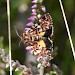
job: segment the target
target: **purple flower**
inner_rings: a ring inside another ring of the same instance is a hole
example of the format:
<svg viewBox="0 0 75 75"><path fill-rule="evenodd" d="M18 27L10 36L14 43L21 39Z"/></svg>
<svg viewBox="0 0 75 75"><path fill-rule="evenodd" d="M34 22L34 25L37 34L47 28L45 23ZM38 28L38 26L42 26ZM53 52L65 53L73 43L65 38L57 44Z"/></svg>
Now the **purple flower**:
<svg viewBox="0 0 75 75"><path fill-rule="evenodd" d="M31 46L27 46L26 49L27 51L31 51Z"/></svg>
<svg viewBox="0 0 75 75"><path fill-rule="evenodd" d="M37 0L33 0L32 3L37 3Z"/></svg>
<svg viewBox="0 0 75 75"><path fill-rule="evenodd" d="M25 25L29 26L32 26L33 24L33 22L30 22Z"/></svg>
<svg viewBox="0 0 75 75"><path fill-rule="evenodd" d="M46 9L43 5L42 8L41 8L43 12L46 12Z"/></svg>
<svg viewBox="0 0 75 75"><path fill-rule="evenodd" d="M32 9L37 8L37 5L35 4L31 7Z"/></svg>
<svg viewBox="0 0 75 75"><path fill-rule="evenodd" d="M38 14L37 17L40 18L41 18L41 14Z"/></svg>
<svg viewBox="0 0 75 75"><path fill-rule="evenodd" d="M35 16L37 13L36 12L32 12L31 15Z"/></svg>
<svg viewBox="0 0 75 75"><path fill-rule="evenodd" d="M32 9L32 13L36 13L36 9Z"/></svg>
<svg viewBox="0 0 75 75"><path fill-rule="evenodd" d="M33 21L35 20L35 16L32 16L27 19Z"/></svg>

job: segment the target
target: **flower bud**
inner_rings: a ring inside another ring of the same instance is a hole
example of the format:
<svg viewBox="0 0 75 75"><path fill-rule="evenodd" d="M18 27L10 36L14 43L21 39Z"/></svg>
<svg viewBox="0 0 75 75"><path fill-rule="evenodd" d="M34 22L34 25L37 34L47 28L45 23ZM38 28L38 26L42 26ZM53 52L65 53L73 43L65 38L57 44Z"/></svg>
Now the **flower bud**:
<svg viewBox="0 0 75 75"><path fill-rule="evenodd" d="M29 26L32 26L33 24L33 22L30 22L25 25Z"/></svg>
<svg viewBox="0 0 75 75"><path fill-rule="evenodd" d="M35 4L31 7L32 9L37 8L37 5Z"/></svg>
<svg viewBox="0 0 75 75"><path fill-rule="evenodd" d="M46 9L43 5L42 8L41 8L43 12L46 12Z"/></svg>

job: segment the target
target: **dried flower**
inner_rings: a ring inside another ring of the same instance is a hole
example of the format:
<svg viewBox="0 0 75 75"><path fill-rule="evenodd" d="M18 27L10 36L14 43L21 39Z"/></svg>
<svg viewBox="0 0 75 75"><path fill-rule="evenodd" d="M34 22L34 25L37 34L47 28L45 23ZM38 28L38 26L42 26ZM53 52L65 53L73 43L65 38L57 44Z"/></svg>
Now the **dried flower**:
<svg viewBox="0 0 75 75"><path fill-rule="evenodd" d="M26 67L25 65L22 65L18 62L20 61L15 60L17 61L11 60L11 66L12 64L11 68L12 66L12 70L18 71L21 70L26 71L27 75L32 75L31 69ZM3 51L5 50L0 48L0 54L2 55L0 55L3 61L6 65L6 67L7 69L10 65L9 60L10 62L9 58L9 55L6 55L5 51ZM3 60L4 59L6 60ZM25 74L24 73L24 75L25 75Z"/></svg>

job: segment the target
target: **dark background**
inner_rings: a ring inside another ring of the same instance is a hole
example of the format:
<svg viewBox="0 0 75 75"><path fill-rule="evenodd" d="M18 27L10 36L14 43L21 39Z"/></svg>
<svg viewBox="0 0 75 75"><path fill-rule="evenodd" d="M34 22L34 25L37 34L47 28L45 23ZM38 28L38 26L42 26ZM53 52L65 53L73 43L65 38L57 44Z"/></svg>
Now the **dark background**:
<svg viewBox="0 0 75 75"><path fill-rule="evenodd" d="M54 47L58 47L58 52L57 56L53 59L52 63L56 64L61 69L63 73L63 75L75 75L75 62L73 58L72 52L70 44L67 33L65 25L62 14L60 7L59 2L58 0L44 0L43 5L45 5L46 8L48 13L50 13L53 19L54 31ZM20 39L17 35L14 29L14 27L15 25L17 29L19 34L20 34L21 37L24 30L25 26L27 22L27 19L30 15L31 11L31 1L29 0L10 0L10 4L11 18L11 29L12 45L12 59L17 60L19 60L21 64L26 64L25 57L26 59L26 53L27 55L25 48L25 46L21 43L20 47L19 48L19 43ZM7 11L6 11L7 9L6 0L0 0L0 48L4 48L6 51L7 53L8 51L8 31L7 16ZM74 46L75 46L75 0L62 0L64 8L66 15L70 30Z"/></svg>

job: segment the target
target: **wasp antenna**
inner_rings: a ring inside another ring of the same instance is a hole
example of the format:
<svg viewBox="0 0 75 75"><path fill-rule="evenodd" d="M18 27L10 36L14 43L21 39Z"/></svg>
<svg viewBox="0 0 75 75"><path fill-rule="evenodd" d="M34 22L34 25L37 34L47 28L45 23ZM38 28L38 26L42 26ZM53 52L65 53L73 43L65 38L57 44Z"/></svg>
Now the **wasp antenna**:
<svg viewBox="0 0 75 75"><path fill-rule="evenodd" d="M14 26L16 33L19 38L21 38L21 41L19 43L19 48L22 41L22 37L19 35L17 30L15 26Z"/></svg>
<svg viewBox="0 0 75 75"><path fill-rule="evenodd" d="M15 26L14 26L16 33L19 38L23 38L18 34L18 32Z"/></svg>

